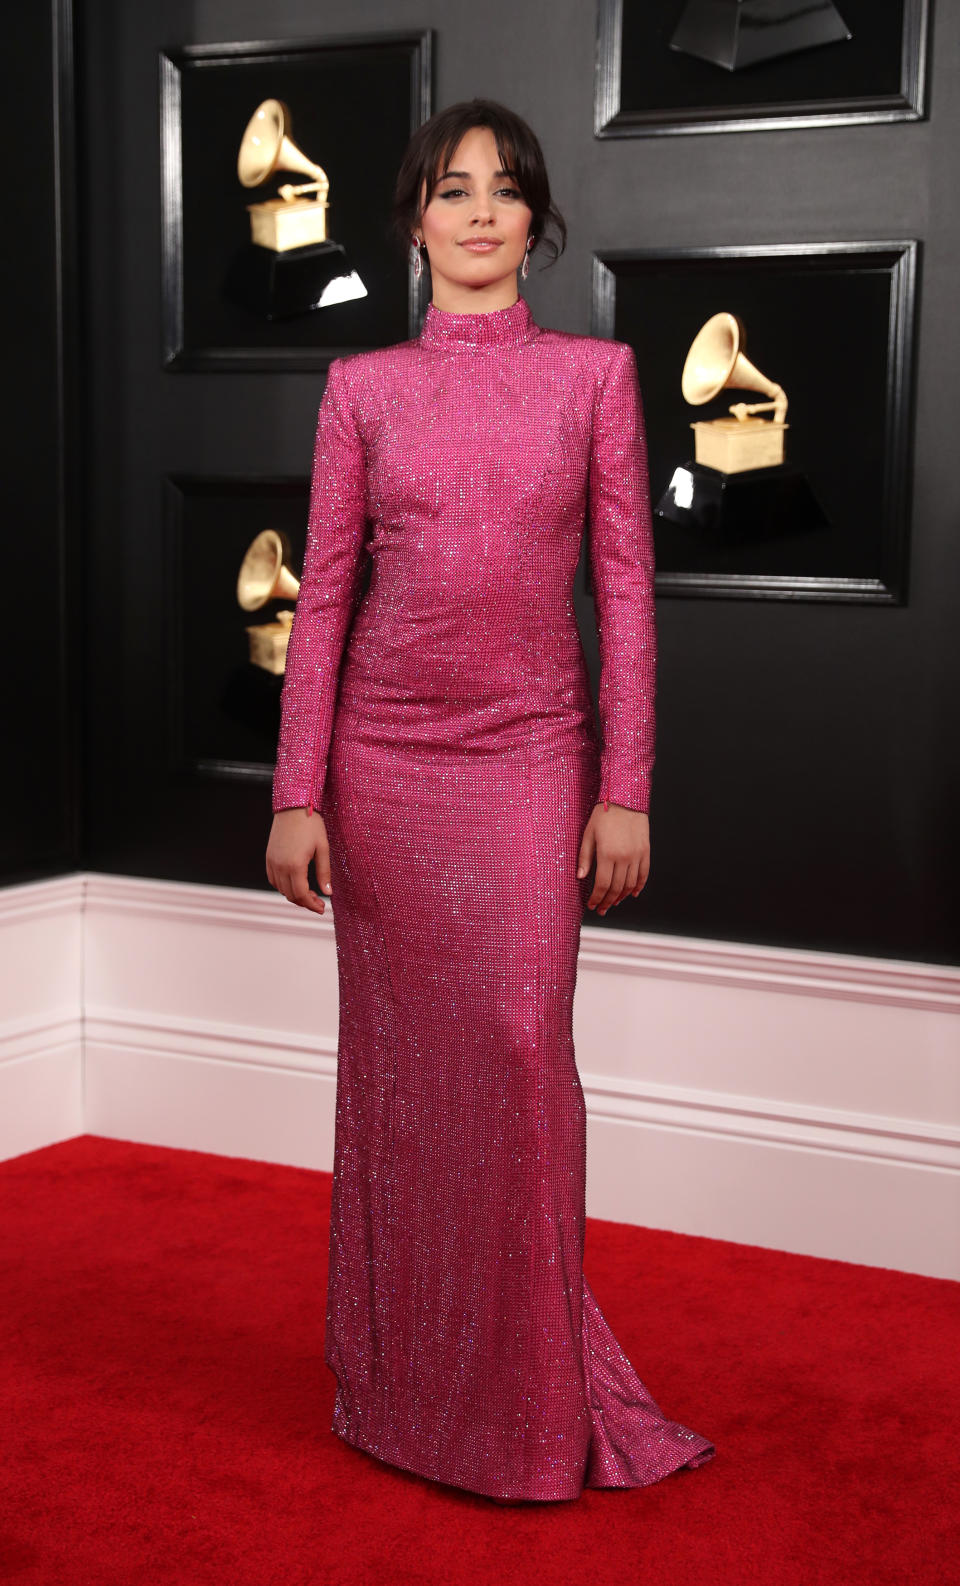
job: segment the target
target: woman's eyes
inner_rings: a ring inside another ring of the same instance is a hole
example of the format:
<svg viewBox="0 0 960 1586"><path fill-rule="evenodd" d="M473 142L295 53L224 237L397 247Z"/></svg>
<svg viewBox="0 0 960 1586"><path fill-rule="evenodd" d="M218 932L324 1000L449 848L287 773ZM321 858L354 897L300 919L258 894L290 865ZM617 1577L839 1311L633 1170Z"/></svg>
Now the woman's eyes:
<svg viewBox="0 0 960 1586"><path fill-rule="evenodd" d="M464 192L465 190L461 188L456 188L452 189L448 189L439 195L442 198L448 198ZM498 190L501 193L506 193L512 197L520 197L521 195L517 189L505 187Z"/></svg>

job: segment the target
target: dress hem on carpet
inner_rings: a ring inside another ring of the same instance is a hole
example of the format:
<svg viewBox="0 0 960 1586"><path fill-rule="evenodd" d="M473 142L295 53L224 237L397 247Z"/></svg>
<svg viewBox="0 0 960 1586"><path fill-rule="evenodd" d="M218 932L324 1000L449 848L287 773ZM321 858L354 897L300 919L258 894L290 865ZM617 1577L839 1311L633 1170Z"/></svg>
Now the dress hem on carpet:
<svg viewBox="0 0 960 1586"><path fill-rule="evenodd" d="M440 1486L447 1485L482 1497L521 1499L532 1502L562 1502L576 1500L587 1490L623 1490L651 1485L685 1468L693 1469L707 1462L715 1456L715 1446L706 1439L702 1438L703 1447L682 1459L669 1469L643 1480L625 1480L620 1482L584 1480L581 1486L569 1493L536 1495L489 1491L460 1482L394 1459L387 1459L367 1446L359 1435L339 1426L334 1420L330 1430L349 1446L376 1459L381 1463L417 1476ZM589 1447L584 1469L589 1469L591 1449Z"/></svg>

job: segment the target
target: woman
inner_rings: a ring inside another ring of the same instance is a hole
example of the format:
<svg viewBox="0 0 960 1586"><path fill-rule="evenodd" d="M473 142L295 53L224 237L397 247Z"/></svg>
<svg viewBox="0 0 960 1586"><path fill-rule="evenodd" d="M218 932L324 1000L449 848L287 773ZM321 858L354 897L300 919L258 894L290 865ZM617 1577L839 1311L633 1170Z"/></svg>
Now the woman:
<svg viewBox="0 0 960 1586"><path fill-rule="evenodd" d="M332 1430L387 1463L503 1501L575 1499L585 1486L642 1486L715 1454L709 1440L664 1417L617 1344L582 1274L585 1215L585 1107L572 1044L572 1008L583 903L603 914L647 881L655 667L652 540L641 399L629 344L539 328L516 288L548 223L566 229L552 203L540 144L522 119L491 101L475 100L440 111L413 136L398 177L394 220L429 270L433 295L418 337L332 361L319 410L305 561L287 657L267 865L269 881L294 903L323 913L325 893L335 900L340 1003L335 1151L325 1358L338 1381ZM601 754L572 599L588 500L590 557L601 650ZM366 554L373 560L371 584L360 597ZM307 885L313 859L320 892Z"/></svg>

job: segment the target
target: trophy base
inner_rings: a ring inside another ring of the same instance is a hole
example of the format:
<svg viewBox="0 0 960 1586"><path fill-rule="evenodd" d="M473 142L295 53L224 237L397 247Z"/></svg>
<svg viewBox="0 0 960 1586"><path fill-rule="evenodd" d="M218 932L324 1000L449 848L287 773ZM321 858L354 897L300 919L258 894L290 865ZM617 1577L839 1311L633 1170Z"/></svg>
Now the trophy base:
<svg viewBox="0 0 960 1586"><path fill-rule="evenodd" d="M273 675L283 675L292 623L293 612L285 612L277 621L248 626L246 630L248 636L249 658L250 663ZM283 615L287 617L286 621L282 620Z"/></svg>
<svg viewBox="0 0 960 1586"><path fill-rule="evenodd" d="M223 285L223 296L260 318L270 321L299 316L314 310L368 295L361 280L349 266L343 245L328 241L280 252L250 243L235 256Z"/></svg>
<svg viewBox="0 0 960 1586"><path fill-rule="evenodd" d="M853 36L831 0L688 0L669 43L670 48L732 71L816 47L847 40Z"/></svg>
<svg viewBox="0 0 960 1586"><path fill-rule="evenodd" d="M749 419L745 421L721 418L713 421L695 421L690 426L694 430L696 462L725 474L781 466L785 459L785 431L789 426L784 422Z"/></svg>
<svg viewBox="0 0 960 1586"><path fill-rule="evenodd" d="M804 473L787 465L743 471L729 475L690 460L674 471L674 476L654 510L655 519L703 532L720 544L734 544L749 540L777 539L802 531L824 527L829 523Z"/></svg>
<svg viewBox="0 0 960 1586"><path fill-rule="evenodd" d="M327 241L327 204L304 198L286 200L281 198L246 206L251 218L251 241L257 245L279 253L314 245Z"/></svg>

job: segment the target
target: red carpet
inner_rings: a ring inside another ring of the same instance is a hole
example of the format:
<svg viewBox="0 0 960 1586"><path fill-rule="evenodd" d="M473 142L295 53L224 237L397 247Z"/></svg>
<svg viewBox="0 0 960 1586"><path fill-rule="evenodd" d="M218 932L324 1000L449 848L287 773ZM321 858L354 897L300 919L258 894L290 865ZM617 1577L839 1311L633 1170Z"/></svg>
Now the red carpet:
<svg viewBox="0 0 960 1586"><path fill-rule="evenodd" d="M573 1503L512 1508L399 1471L347 1446L330 1431L334 1380L322 1361L329 1175L85 1137L0 1164L0 1405L0 1581L27 1586L338 1586L533 1582L535 1586L852 1586L949 1586L960 1581L960 1453L954 1427L960 1408L960 1284L598 1221L589 1224L585 1270L613 1329L665 1412L713 1438L718 1454L710 1464L631 1491L589 1491Z"/></svg>

